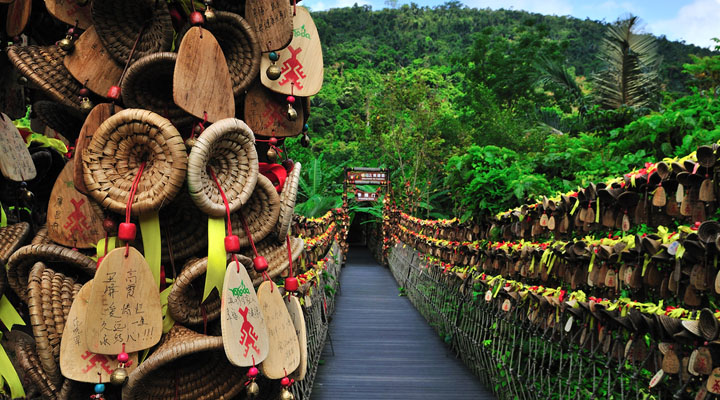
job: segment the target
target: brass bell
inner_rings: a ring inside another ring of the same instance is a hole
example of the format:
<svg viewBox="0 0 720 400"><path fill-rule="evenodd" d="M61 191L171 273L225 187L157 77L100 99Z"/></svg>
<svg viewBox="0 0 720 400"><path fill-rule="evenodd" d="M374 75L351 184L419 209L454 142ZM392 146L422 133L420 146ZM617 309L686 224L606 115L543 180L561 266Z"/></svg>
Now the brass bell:
<svg viewBox="0 0 720 400"><path fill-rule="evenodd" d="M271 163L275 163L277 160L277 153L273 148L269 148L267 152L267 158L270 164Z"/></svg>
<svg viewBox="0 0 720 400"><path fill-rule="evenodd" d="M287 117L288 120L290 121L294 121L296 120L298 116L297 111L293 108L291 104L288 104Z"/></svg>
<svg viewBox="0 0 720 400"><path fill-rule="evenodd" d="M87 97L83 97L81 100L80 105L81 110L85 113L89 113L93 108L94 106L91 100Z"/></svg>
<svg viewBox="0 0 720 400"><path fill-rule="evenodd" d="M216 21L217 17L215 12L209 7L205 10L204 16L205 14L205 19L207 23L211 23Z"/></svg>
<svg viewBox="0 0 720 400"><path fill-rule="evenodd" d="M283 388L281 394L280 399L283 400L294 400L294 396L287 388Z"/></svg>
<svg viewBox="0 0 720 400"><path fill-rule="evenodd" d="M308 135L306 134L304 134L301 139L300 142L301 146L304 147L308 147L310 144L310 139Z"/></svg>
<svg viewBox="0 0 720 400"><path fill-rule="evenodd" d="M190 151L197 141L195 137L191 137L186 140L185 141L185 145L187 150Z"/></svg>
<svg viewBox="0 0 720 400"><path fill-rule="evenodd" d="M63 50L69 52L73 50L74 48L74 44L70 36L66 36L63 40L62 38L58 43L58 46Z"/></svg>
<svg viewBox="0 0 720 400"><path fill-rule="evenodd" d="M246 386L246 393L248 398L252 399L258 396L258 395L260 391L259 385L254 381L253 381Z"/></svg>
<svg viewBox="0 0 720 400"><path fill-rule="evenodd" d="M268 68L266 72L267 77L271 80L277 80L281 75L281 69L275 64L271 64Z"/></svg>
<svg viewBox="0 0 720 400"><path fill-rule="evenodd" d="M115 369L111 375L110 376L110 382L111 384L119 386L125 384L128 378L128 374L125 368L120 367L116 369Z"/></svg>

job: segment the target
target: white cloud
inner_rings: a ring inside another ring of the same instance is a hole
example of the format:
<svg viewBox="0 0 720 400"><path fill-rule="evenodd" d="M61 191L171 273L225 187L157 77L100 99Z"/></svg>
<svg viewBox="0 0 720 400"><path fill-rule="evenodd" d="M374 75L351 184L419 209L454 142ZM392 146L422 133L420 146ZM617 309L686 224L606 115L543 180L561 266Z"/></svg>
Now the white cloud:
<svg viewBox="0 0 720 400"><path fill-rule="evenodd" d="M498 9L502 8L507 9L524 10L537 13L545 14L566 15L570 15L573 9L569 0L469 0L464 2L471 7Z"/></svg>
<svg viewBox="0 0 720 400"><path fill-rule="evenodd" d="M370 0L332 0L328 1L306 0L299 4L309 8L313 11L324 11L333 8L352 7L355 3L361 6L371 4Z"/></svg>
<svg viewBox="0 0 720 400"><path fill-rule="evenodd" d="M679 9L678 13L674 18L667 20L663 20L648 24L648 29L653 33L657 35L665 34L669 39L676 40L685 40L686 42L705 47L714 46L714 42L710 39L714 37L720 37L720 26L717 21L720 21L720 0L695 0L690 4L686 5Z"/></svg>

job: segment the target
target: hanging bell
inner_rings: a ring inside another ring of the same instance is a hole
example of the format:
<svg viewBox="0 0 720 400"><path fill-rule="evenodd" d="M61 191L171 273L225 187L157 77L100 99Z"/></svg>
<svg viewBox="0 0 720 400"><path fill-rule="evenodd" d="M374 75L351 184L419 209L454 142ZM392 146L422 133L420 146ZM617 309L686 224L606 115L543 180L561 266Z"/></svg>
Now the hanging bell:
<svg viewBox="0 0 720 400"><path fill-rule="evenodd" d="M246 392L248 399L252 399L256 398L259 394L260 390L259 386L253 379L253 381L249 383L246 387Z"/></svg>
<svg viewBox="0 0 720 400"><path fill-rule="evenodd" d="M216 21L217 17L215 12L208 6L205 11L204 14L206 22L211 23L215 21Z"/></svg>
<svg viewBox="0 0 720 400"><path fill-rule="evenodd" d="M195 137L191 137L186 140L185 141L185 145L188 152L189 152L196 143L197 141Z"/></svg>
<svg viewBox="0 0 720 400"><path fill-rule="evenodd" d="M71 35L67 35L64 39L62 39L58 42L58 46L63 50L67 52L71 52L74 48L74 43Z"/></svg>
<svg viewBox="0 0 720 400"><path fill-rule="evenodd" d="M277 160L277 152L273 148L269 148L267 152L267 158L269 163L275 163Z"/></svg>
<svg viewBox="0 0 720 400"><path fill-rule="evenodd" d="M310 143L310 139L308 135L306 134L304 134L301 139L300 142L301 146L305 147L309 147Z"/></svg>
<svg viewBox="0 0 720 400"><path fill-rule="evenodd" d="M281 70L277 65L273 64L271 65L270 65L266 71L266 74L269 79L274 81L278 79L281 75Z"/></svg>
<svg viewBox="0 0 720 400"><path fill-rule="evenodd" d="M294 121L296 120L298 116L297 112L292 106L292 104L288 104L287 117L288 120L290 121Z"/></svg>
<svg viewBox="0 0 720 400"><path fill-rule="evenodd" d="M119 386L124 385L128 378L128 374L125 368L119 367L120 368L116 368L110 376L110 383Z"/></svg>
<svg viewBox="0 0 720 400"><path fill-rule="evenodd" d="M283 388L281 392L280 400L294 400L294 396L287 388Z"/></svg>
<svg viewBox="0 0 720 400"><path fill-rule="evenodd" d="M94 106L91 100L87 97L83 97L81 100L80 105L81 110L85 113L89 113L93 108Z"/></svg>

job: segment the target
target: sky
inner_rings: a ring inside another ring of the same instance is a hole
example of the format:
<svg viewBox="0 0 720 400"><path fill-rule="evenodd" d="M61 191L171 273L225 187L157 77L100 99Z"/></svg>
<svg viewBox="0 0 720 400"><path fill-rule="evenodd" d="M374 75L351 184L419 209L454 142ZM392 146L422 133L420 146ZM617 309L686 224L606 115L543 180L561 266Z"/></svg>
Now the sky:
<svg viewBox="0 0 720 400"><path fill-rule="evenodd" d="M582 19L589 18L595 20L615 21L619 17L629 13L639 16L645 24L644 30L658 36L664 35L671 40L681 40L703 47L714 47L713 37L720 37L720 0L460 0L463 4L474 8L509 9L524 10L543 14L568 15ZM331 8L351 6L356 3L360 5L370 5L375 11L386 7L385 0L303 0L303 5L315 11L326 10ZM447 0L414 0L420 6L435 6L445 3ZM411 3L407 0L398 0L398 5Z"/></svg>

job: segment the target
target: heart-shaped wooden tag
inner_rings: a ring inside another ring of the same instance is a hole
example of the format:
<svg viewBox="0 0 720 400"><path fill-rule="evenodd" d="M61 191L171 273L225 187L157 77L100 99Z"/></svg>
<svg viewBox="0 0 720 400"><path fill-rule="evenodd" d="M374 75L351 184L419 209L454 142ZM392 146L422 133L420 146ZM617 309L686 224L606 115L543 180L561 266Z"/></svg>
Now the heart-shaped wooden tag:
<svg viewBox="0 0 720 400"><path fill-rule="evenodd" d="M227 267L224 280L221 307L221 325L224 349L228 360L234 365L242 367L254 366L264 361L268 355L269 347L268 333L252 281L243 265L231 261Z"/></svg>
<svg viewBox="0 0 720 400"><path fill-rule="evenodd" d="M302 131L303 127L303 121L300 117L292 121L287 118L288 104L284 95L278 94L271 91L260 84L256 82L248 92L245 98L244 117L247 124L256 136L261 136L290 137L299 135ZM303 102L297 100L293 106L298 113L302 112Z"/></svg>
<svg viewBox="0 0 720 400"><path fill-rule="evenodd" d="M221 48L214 36L207 30L197 26L189 29L184 36L180 45L173 75L173 98L176 104L187 112L200 119L206 119L211 122L215 122L221 119L235 117L235 106L232 83L225 57Z"/></svg>
<svg viewBox="0 0 720 400"><path fill-rule="evenodd" d="M125 256L126 248L121 247L111 251L105 256L96 272L88 307L86 319L87 326L86 335L89 350L94 353L116 355L123 351L129 353L139 351L153 346L159 341L162 333L162 316L160 296L152 274L146 261L140 252L132 247L127 248L128 256Z"/></svg>
<svg viewBox="0 0 720 400"><path fill-rule="evenodd" d="M298 298L290 295L285 303L291 318L299 344L300 362L298 369L291 375L296 381L301 381L305 378L307 371L307 359L308 355L307 336L306 326L304 316L300 302Z"/></svg>
<svg viewBox="0 0 720 400"><path fill-rule="evenodd" d="M122 67L117 64L104 47L93 25L90 28L81 34L79 38L75 41L73 51L68 53L63 60L64 65L75 79L86 86L90 91L104 97L106 96L111 86L118 84L123 71Z"/></svg>
<svg viewBox="0 0 720 400"><path fill-rule="evenodd" d="M268 52L278 50L287 46L293 38L293 19L291 6L287 1L281 0L255 0L245 3L245 17L247 21L252 27L257 37L262 52Z"/></svg>
<svg viewBox="0 0 720 400"><path fill-rule="evenodd" d="M93 383L105 383L110 381L110 377L117 363L114 357L106 355L93 353L88 350L86 339L86 315L93 282L92 280L85 284L77 294L70 309L62 336L60 348L60 366L62 374L67 378L82 382ZM125 368L129 374L137 367L138 353L129 353L130 359Z"/></svg>
<svg viewBox="0 0 720 400"><path fill-rule="evenodd" d="M0 112L0 150L0 172L7 178L16 182L28 181L36 177L36 169L26 145L21 136L17 128L13 125L12 120L6 115Z"/></svg>
<svg viewBox="0 0 720 400"><path fill-rule="evenodd" d="M282 298L278 287L271 282L265 281L259 287L257 293L260 305L267 328L270 348L267 357L261 365L263 374L271 379L280 379L290 374L296 370L300 362L300 352L298 340L293 323Z"/></svg>
<svg viewBox="0 0 720 400"><path fill-rule="evenodd" d="M45 0L45 6L50 14L57 19L69 25L73 26L77 25L81 29L87 29L93 25L90 2L85 1L86 5L79 5L77 0Z"/></svg>

